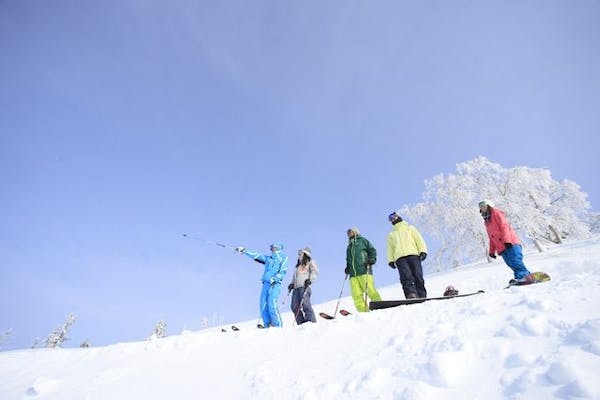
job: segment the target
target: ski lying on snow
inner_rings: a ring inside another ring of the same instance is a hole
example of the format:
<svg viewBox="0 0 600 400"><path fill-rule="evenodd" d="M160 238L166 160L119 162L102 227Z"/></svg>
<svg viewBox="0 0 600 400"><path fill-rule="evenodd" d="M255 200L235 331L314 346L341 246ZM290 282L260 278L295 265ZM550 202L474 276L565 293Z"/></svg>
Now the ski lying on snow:
<svg viewBox="0 0 600 400"><path fill-rule="evenodd" d="M330 320L334 319L335 317L323 312L320 312L319 315L320 316L325 319Z"/></svg>
<svg viewBox="0 0 600 400"><path fill-rule="evenodd" d="M507 289L513 286L525 286L533 284L546 282L551 280L550 276L547 274L543 272L534 272L530 274L532 281L526 282L522 282L508 283L510 284L504 288Z"/></svg>
<svg viewBox="0 0 600 400"><path fill-rule="evenodd" d="M439 300L446 300L455 298L460 297L466 297L482 293L484 293L483 289L479 291L465 294L461 294L452 296L432 297L428 298L419 298L400 300L391 300L377 301L373 301L368 305L371 310L383 309L403 305L408 305L426 302L426 301Z"/></svg>
<svg viewBox="0 0 600 400"><path fill-rule="evenodd" d="M232 325L231 328L232 331L238 331L241 329L234 325ZM227 332L229 331L225 328L223 328L222 327L221 332Z"/></svg>
<svg viewBox="0 0 600 400"><path fill-rule="evenodd" d="M319 314L322 318L330 320L335 319L335 317L323 312L319 313ZM350 315L352 314L348 311L344 309L342 309L338 311L341 315L346 316Z"/></svg>
<svg viewBox="0 0 600 400"><path fill-rule="evenodd" d="M240 331L240 328L234 325L232 325L231 328L232 331ZM257 328L260 329L265 329L265 328L261 323L257 324ZM223 328L222 327L221 332L227 332L229 331L225 328Z"/></svg>

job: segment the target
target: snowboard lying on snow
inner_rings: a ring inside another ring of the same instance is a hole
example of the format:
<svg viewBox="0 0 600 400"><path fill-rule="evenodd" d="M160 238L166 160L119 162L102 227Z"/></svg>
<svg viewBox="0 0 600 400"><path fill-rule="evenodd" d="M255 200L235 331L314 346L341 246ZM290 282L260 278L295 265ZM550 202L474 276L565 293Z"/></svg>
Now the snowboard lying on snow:
<svg viewBox="0 0 600 400"><path fill-rule="evenodd" d="M483 289L479 291L465 294L454 295L450 296L435 297L425 298L416 298L400 300L394 300L372 301L369 305L369 309L374 310L382 309L404 305L408 305L426 302L426 301L439 300L446 300L461 297L465 297L472 296L478 294L484 293Z"/></svg>

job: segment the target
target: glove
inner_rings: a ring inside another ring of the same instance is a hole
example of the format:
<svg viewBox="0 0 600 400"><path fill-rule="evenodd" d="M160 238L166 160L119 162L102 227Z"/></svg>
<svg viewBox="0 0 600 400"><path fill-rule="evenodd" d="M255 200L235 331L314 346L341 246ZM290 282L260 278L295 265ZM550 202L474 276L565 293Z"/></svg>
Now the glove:
<svg viewBox="0 0 600 400"><path fill-rule="evenodd" d="M240 246L241 247L237 247L236 246L235 251L242 254L244 253L246 249L245 248Z"/></svg>
<svg viewBox="0 0 600 400"><path fill-rule="evenodd" d="M489 257L495 259L496 257L496 255L492 253L489 253Z"/></svg>
<svg viewBox="0 0 600 400"><path fill-rule="evenodd" d="M504 243L505 247L505 249L510 249L512 247L512 243Z"/></svg>
<svg viewBox="0 0 600 400"><path fill-rule="evenodd" d="M388 264L390 268L395 269L396 269L396 266L394 262L392 261L391 260Z"/></svg>
<svg viewBox="0 0 600 400"><path fill-rule="evenodd" d="M346 267L344 270L345 274L348 275L349 275L350 271L349 272L349 267Z"/></svg>
<svg viewBox="0 0 600 400"><path fill-rule="evenodd" d="M427 255L427 253L423 252L421 252L419 256L420 260L423 261L426 259Z"/></svg>
<svg viewBox="0 0 600 400"><path fill-rule="evenodd" d="M312 283L310 279L306 279L304 283L304 287L307 288L312 284L310 283Z"/></svg>
<svg viewBox="0 0 600 400"><path fill-rule="evenodd" d="M288 292L291 292L294 288L294 283L290 283L288 286Z"/></svg>

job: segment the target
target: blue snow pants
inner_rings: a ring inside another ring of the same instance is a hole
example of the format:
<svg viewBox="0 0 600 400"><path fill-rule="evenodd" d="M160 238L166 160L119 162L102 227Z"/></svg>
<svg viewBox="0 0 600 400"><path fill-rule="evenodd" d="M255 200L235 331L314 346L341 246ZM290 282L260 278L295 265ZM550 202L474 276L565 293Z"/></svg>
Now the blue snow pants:
<svg viewBox="0 0 600 400"><path fill-rule="evenodd" d="M271 326L276 327L281 327L282 324L277 304L281 289L281 283L279 282L272 285L268 282L263 282L260 298L260 309L264 327L267 328Z"/></svg>
<svg viewBox="0 0 600 400"><path fill-rule="evenodd" d="M507 265L513 270L515 279L520 279L524 277L530 273L527 268L523 262L522 246L517 244L516 244L511 247L506 249L500 254Z"/></svg>

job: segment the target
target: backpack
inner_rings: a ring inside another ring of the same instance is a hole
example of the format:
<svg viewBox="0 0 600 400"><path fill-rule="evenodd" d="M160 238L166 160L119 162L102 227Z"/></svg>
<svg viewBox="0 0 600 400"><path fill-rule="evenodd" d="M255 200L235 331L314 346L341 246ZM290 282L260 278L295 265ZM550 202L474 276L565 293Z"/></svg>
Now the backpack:
<svg viewBox="0 0 600 400"><path fill-rule="evenodd" d="M452 285L450 285L446 287L446 288L443 295L444 297L451 296L455 296L459 294L459 291L455 289Z"/></svg>

